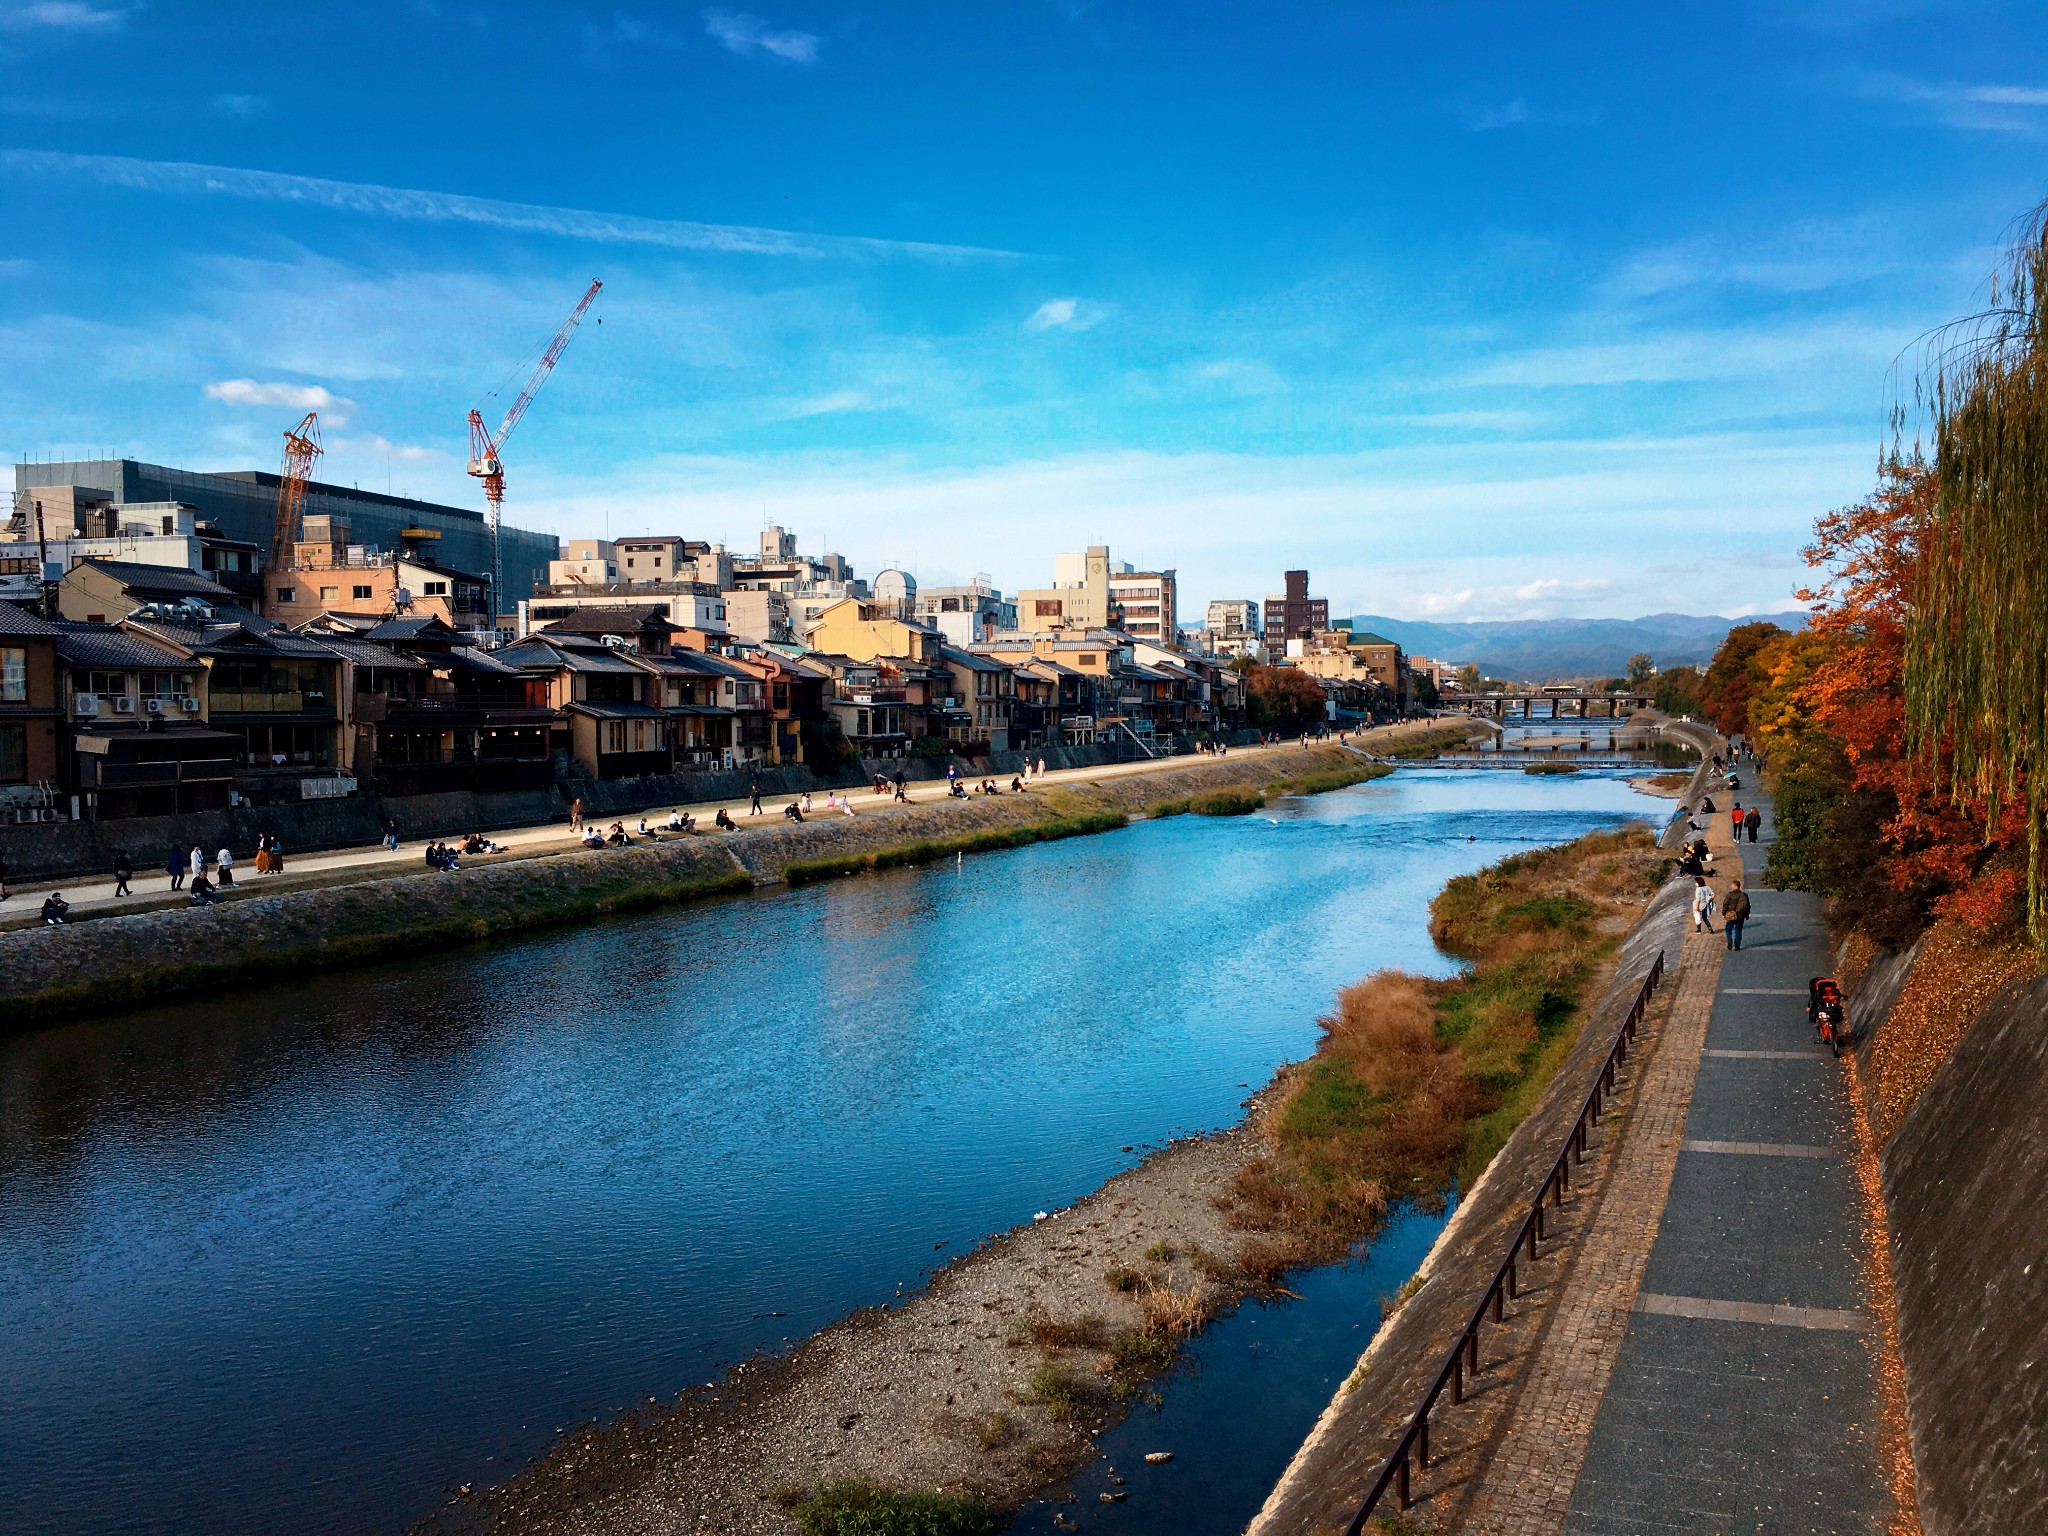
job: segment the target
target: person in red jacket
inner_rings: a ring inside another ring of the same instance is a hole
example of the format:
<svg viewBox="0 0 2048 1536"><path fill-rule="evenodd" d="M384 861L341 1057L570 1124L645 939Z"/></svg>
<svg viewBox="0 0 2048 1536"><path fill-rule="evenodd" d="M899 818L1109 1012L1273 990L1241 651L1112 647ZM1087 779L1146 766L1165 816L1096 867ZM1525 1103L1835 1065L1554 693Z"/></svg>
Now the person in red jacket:
<svg viewBox="0 0 2048 1536"><path fill-rule="evenodd" d="M1745 817L1745 811L1738 800L1731 808L1731 838L1738 843L1742 840Z"/></svg>

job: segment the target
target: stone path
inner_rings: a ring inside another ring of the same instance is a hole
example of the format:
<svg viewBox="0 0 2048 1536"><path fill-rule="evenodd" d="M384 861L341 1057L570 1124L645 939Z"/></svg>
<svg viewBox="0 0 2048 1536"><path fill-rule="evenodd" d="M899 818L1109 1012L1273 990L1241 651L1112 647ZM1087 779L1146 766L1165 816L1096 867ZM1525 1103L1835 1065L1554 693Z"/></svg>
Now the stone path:
<svg viewBox="0 0 2048 1536"><path fill-rule="evenodd" d="M11 883L11 899L0 905L0 926L31 921L45 892L60 890L74 909L121 913L185 900L170 890L161 864L161 847L142 850L130 897L115 897L111 878L89 877ZM328 884L337 878L377 878L393 872L412 873L418 869L426 839L414 839L393 853L380 844L300 854L287 850L287 868L281 876L258 878L250 851L241 849L237 884L274 890L305 882ZM643 816L656 828L665 824L671 809L686 809L708 827L721 807L741 822L780 824L779 810L799 795L771 794L764 797L765 815L749 818L746 797L656 808L623 816L594 818L593 824L607 826L616 819L632 829ZM1032 782L1035 789L1183 768L1213 760L1182 756L1053 771ZM518 857L571 852L580 846L563 822L491 832L487 835ZM1372 729L1357 736L1368 748L1389 749L1406 737L1445 727L1444 720L1427 719ZM946 800L949 791L945 779L910 783L906 795L912 803ZM891 802L857 786L849 792L858 811L886 808ZM1250 757L1298 749L1292 737L1272 747L1232 748L1230 755ZM823 790L815 792L816 803L823 805ZM488 863L490 859L471 859L469 865Z"/></svg>
<svg viewBox="0 0 2048 1536"><path fill-rule="evenodd" d="M1570 1536L1722 1536L1885 1531L1892 1513L1878 1451L1876 1366L1867 1312L1850 1102L1842 1068L1808 1033L1803 1004L1806 980L1831 964L1816 898L1755 888L1769 840L1741 849L1755 908L1741 953L1725 953L1668 1193L1561 1529ZM1742 800L1761 804L1773 826L1769 799L1752 789Z"/></svg>
<svg viewBox="0 0 2048 1536"><path fill-rule="evenodd" d="M1817 903L1806 896L1755 889L1769 842L1732 847L1724 818L1709 829L1724 888L1739 859L1755 908L1741 953L1727 952L1721 935L1687 938L1673 999L1634 1082L1590 1220L1559 1282L1497 1438L1463 1498L1446 1511L1447 1528L1476 1536L1714 1536L1885 1531L1891 1514L1877 1452L1875 1371L1863 1279L1848 1097L1838 1064L1805 1032L1805 979L1829 968Z"/></svg>

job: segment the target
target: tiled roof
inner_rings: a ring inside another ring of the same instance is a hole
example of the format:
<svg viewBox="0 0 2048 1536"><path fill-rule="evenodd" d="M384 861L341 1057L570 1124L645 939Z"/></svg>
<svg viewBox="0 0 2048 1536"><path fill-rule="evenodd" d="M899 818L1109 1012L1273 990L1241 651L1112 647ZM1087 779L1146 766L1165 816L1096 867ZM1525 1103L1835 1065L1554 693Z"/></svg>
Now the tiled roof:
<svg viewBox="0 0 2048 1536"><path fill-rule="evenodd" d="M601 719L656 719L664 717L666 711L646 704L618 701L573 701L565 707L570 711Z"/></svg>
<svg viewBox="0 0 2048 1536"><path fill-rule="evenodd" d="M179 652L112 625L81 624L64 624L56 648L59 656L72 666L112 671L133 669L154 670L195 669L197 663Z"/></svg>
<svg viewBox="0 0 2048 1536"><path fill-rule="evenodd" d="M0 634L28 636L57 634L57 626L11 602L0 602Z"/></svg>
<svg viewBox="0 0 2048 1536"><path fill-rule="evenodd" d="M89 558L79 561L78 565L91 567L111 576L133 592L153 592L195 596L207 599L217 598L231 602L234 596L228 589L207 577L183 568Z"/></svg>

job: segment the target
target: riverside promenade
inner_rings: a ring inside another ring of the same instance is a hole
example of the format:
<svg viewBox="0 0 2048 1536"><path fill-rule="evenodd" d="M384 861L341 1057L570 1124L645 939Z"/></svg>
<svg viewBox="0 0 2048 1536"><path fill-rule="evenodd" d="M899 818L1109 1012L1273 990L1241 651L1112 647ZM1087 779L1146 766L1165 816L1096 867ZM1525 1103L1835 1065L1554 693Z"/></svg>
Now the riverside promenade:
<svg viewBox="0 0 2048 1536"><path fill-rule="evenodd" d="M1768 796L1748 785L1739 797L1766 813L1762 841L1731 845L1724 794L1711 831L1721 893L1738 858L1754 906L1740 953L1726 951L1722 935L1687 937L1675 996L1654 1053L1639 1071L1614 1159L1531 1352L1521 1360L1499 1430L1460 1485L1448 1489L1438 1529L1508 1536L1822 1536L1918 1528L1895 1525L1881 1426L1882 1332L1866 1275L1866 1220L1846 1067L1815 1041L1804 1015L1807 978L1831 970L1818 900L1759 886L1776 819Z"/></svg>
<svg viewBox="0 0 2048 1536"><path fill-rule="evenodd" d="M89 877L10 884L11 898L0 906L0 930L34 924L42 897L50 890L60 890L73 909L73 920L184 905L187 897L169 889L159 850L135 849L136 869L129 897L116 897L112 878ZM286 870L275 876L257 874L251 850L237 849L236 887L223 893L224 899L417 872L424 841L415 839L393 852L380 843L300 855L287 848ZM762 815L750 816L746 797L652 808L629 816L593 819L601 830L620 819L631 833L643 816L662 840L691 835L667 833L664 826L674 808L696 817L700 835L708 832L721 807L742 825L788 825L781 811L799 795L765 794ZM581 844L564 821L488 833L505 854L464 857L464 868L581 851ZM1184 768L1216 759L1182 756L1053 771L1031 781L1031 792ZM1460 722L1424 719L1352 734L1351 741L1369 750L1386 751L1415 736L1456 726ZM949 797L944 778L910 783L905 792L910 803L942 802ZM859 786L845 791L859 816L886 810L894 801ZM1224 762L1296 750L1299 743L1290 737L1272 747L1233 747ZM826 815L823 790L814 792L812 816ZM963 773L962 783L971 786L985 776ZM1008 778L997 780L1007 796ZM217 849L204 849L210 863Z"/></svg>

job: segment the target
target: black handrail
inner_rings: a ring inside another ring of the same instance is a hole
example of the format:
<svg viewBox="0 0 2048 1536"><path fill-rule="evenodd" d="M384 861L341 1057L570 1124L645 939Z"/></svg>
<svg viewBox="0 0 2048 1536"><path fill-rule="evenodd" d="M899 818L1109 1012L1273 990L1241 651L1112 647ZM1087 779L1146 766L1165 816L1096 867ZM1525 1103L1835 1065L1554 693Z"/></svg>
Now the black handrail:
<svg viewBox="0 0 2048 1536"><path fill-rule="evenodd" d="M1378 1475L1345 1530L1345 1536L1360 1536L1389 1487L1395 1487L1403 1511L1411 1505L1411 1457L1425 1470L1429 1463L1429 1414L1448 1385L1455 1405L1463 1402L1465 1374L1479 1370L1479 1330L1490 1307L1495 1323L1503 1322L1505 1302L1517 1296L1517 1267L1525 1245L1530 1262L1537 1257L1537 1244L1544 1238L1544 1204L1553 1195L1560 1208L1573 1163L1583 1161L1588 1152L1588 1130L1600 1117L1605 1099L1614 1093L1616 1068L1624 1061L1664 970L1664 952L1660 950L1641 984L1551 1168L1507 1248L1506 1254Z"/></svg>

